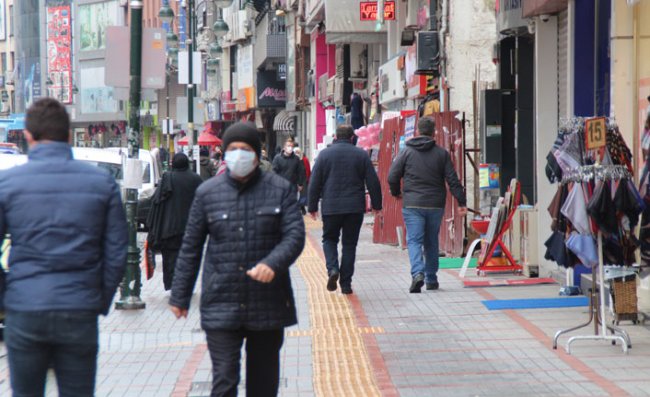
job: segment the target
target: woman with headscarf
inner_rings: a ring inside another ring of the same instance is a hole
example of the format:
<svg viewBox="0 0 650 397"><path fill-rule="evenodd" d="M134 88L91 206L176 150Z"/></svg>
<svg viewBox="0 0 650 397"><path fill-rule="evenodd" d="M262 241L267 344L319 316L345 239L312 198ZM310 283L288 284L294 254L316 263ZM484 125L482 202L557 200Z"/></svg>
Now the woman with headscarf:
<svg viewBox="0 0 650 397"><path fill-rule="evenodd" d="M190 170L188 157L182 153L176 153L173 158L171 171L164 174L159 185L156 190L152 199L152 207L148 217L147 224L149 228L148 243L154 250L160 251L163 257L163 279L165 291L171 289L175 265L181 245L191 206L197 188L202 182L202 178Z"/></svg>

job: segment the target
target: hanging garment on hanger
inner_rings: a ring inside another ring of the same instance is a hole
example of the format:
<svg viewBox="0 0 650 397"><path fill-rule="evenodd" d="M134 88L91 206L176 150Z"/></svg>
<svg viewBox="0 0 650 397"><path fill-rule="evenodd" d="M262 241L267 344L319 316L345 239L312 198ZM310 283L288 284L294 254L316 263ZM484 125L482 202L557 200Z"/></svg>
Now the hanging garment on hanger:
<svg viewBox="0 0 650 397"><path fill-rule="evenodd" d="M555 231L566 232L566 220L563 214L562 215L561 209L568 195L568 186L564 184L558 186L558 189L551 203L548 208L548 210L552 220L551 227L551 231Z"/></svg>
<svg viewBox="0 0 650 397"><path fill-rule="evenodd" d="M583 155L583 151L579 136L579 134L572 134L567 136L563 144L560 149L554 152L558 163L561 168L563 173L567 173L582 166Z"/></svg>
<svg viewBox="0 0 650 397"><path fill-rule="evenodd" d="M581 183L575 183L571 189L561 209L561 213L570 221L576 231L581 234L590 235L591 231L589 219L587 212L585 194Z"/></svg>
<svg viewBox="0 0 650 397"><path fill-rule="evenodd" d="M629 220L631 230L638 224L639 216L642 211L634 194L630 190L630 186L627 179L625 179L620 181L613 200L617 211L625 215Z"/></svg>
<svg viewBox="0 0 650 397"><path fill-rule="evenodd" d="M549 238L545 243L547 250L544 257L548 260L555 261L559 265L565 267L572 267L572 262L568 255L566 246L565 241L564 233L554 231Z"/></svg>
<svg viewBox="0 0 650 397"><path fill-rule="evenodd" d="M594 267L598 265L598 254L596 242L592 235L578 234L580 233L572 232L566 242L566 247L577 256L582 264L588 267Z"/></svg>
<svg viewBox="0 0 650 397"><path fill-rule="evenodd" d="M632 162L632 154L625 141L617 126L609 126L606 136L607 147L614 163L620 165L625 165L633 173Z"/></svg>
<svg viewBox="0 0 650 397"><path fill-rule="evenodd" d="M616 210L612 200L610 184L606 181L599 181L587 206L587 211L597 225L604 233L609 234L617 233L618 229L618 223L616 215Z"/></svg>
<svg viewBox="0 0 650 397"><path fill-rule="evenodd" d="M546 160L547 158L547 164L545 168L546 175L548 179L551 184L561 181L562 177L562 170L555 156L552 151L547 154Z"/></svg>

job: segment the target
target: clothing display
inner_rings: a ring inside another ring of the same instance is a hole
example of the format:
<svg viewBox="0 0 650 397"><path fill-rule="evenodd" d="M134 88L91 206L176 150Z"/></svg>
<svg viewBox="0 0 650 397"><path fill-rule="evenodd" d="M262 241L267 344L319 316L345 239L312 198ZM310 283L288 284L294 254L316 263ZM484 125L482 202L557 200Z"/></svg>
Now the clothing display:
<svg viewBox="0 0 650 397"><path fill-rule="evenodd" d="M547 248L545 258L556 261L562 267L572 267L578 264L593 268L598 265L598 248L595 236L601 231L603 238L602 248L604 264L631 266L636 263L635 250L640 244L634 234L635 227L639 222L639 218L646 208L646 204L633 182L632 173L632 155L614 121L608 118L605 146L597 149L588 149L585 140L585 118L572 118L564 122L547 157L546 175L551 182L561 182L548 210L552 220L552 234L545 244ZM650 260L650 233L648 233L648 256Z"/></svg>

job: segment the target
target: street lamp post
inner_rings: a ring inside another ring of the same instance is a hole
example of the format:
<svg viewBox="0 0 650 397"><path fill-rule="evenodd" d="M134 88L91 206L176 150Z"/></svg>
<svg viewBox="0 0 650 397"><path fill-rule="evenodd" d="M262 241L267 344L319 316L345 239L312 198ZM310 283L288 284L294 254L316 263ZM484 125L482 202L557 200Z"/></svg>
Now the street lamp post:
<svg viewBox="0 0 650 397"><path fill-rule="evenodd" d="M142 36L142 14L143 2L139 0L130 0L131 14L130 80L129 128L128 133L128 157L130 162L139 159L140 117L139 113L141 97ZM128 243L127 266L124 278L120 287L121 294L120 298L115 304L116 309L129 310L144 309L146 305L140 298L141 287L140 252L137 243L137 225L136 216L138 200L138 190L133 188L126 188L126 211L128 227Z"/></svg>
<svg viewBox="0 0 650 397"><path fill-rule="evenodd" d="M188 111L188 133L191 138L191 148L198 144L197 139L197 134L194 128L194 98L195 92L194 88L193 63L193 54L196 44L195 29L196 31L195 20L194 0L188 0L189 33L188 46L188 73L189 79L187 89ZM198 156L194 159L196 162L196 172L200 174L200 164Z"/></svg>

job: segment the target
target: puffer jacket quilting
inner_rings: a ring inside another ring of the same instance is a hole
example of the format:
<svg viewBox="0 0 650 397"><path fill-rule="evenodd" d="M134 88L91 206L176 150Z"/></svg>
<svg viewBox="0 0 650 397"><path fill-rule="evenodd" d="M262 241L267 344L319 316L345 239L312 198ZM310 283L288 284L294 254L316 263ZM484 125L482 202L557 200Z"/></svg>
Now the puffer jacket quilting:
<svg viewBox="0 0 650 397"><path fill-rule="evenodd" d="M303 250L305 241L304 223L297 202L295 189L284 179L274 174L257 171L256 175L245 186L241 186L226 173L211 179L200 186L196 193L175 271L170 304L179 307L188 308L198 275L205 238L209 237L207 250L203 262L201 308L201 323L203 329L231 330L244 328L251 330L272 330L292 325L297 322L295 306L289 273L289 268ZM245 273L259 263L265 263L274 269L276 276L272 283L264 284L253 280Z"/></svg>

